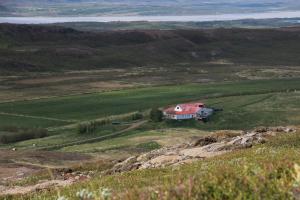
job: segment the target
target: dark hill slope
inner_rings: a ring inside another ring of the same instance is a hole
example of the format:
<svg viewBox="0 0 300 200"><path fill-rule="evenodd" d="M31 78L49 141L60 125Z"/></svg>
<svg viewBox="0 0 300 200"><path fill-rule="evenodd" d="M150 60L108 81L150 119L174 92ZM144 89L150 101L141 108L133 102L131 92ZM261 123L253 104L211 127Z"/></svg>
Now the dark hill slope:
<svg viewBox="0 0 300 200"><path fill-rule="evenodd" d="M0 24L0 71L52 71L82 69L97 69L109 67L117 67L166 66L171 67L178 63L189 63L192 65L196 65L222 59L225 59L238 64L269 65L298 65L300 61L299 55L300 51L300 31L298 28L284 29L266 29L262 30L238 29L184 30L162 31L158 30L132 31L83 32L67 28L59 27Z"/></svg>

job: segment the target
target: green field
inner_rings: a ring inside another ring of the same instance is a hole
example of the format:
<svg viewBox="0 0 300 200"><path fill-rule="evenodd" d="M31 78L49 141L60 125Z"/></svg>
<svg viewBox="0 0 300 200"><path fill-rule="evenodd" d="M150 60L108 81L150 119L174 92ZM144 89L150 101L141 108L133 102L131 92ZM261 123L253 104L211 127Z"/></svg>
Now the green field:
<svg viewBox="0 0 300 200"><path fill-rule="evenodd" d="M37 117L38 118L34 118L23 116L11 116L3 114L0 114L1 127L14 126L31 128L29 127L49 127L65 125L68 123L66 122L54 120L40 119Z"/></svg>
<svg viewBox="0 0 300 200"><path fill-rule="evenodd" d="M231 105L238 109L242 108L243 104L251 104L251 101L241 98L245 95L250 95L249 98L254 98L252 101L259 101L260 99L255 100L255 97L250 97L253 95L272 93L280 93L293 92L300 89L300 79L292 79L290 80L278 80L256 81L251 81L215 84L198 84L171 86L165 86L126 90L91 94L38 100L13 102L0 104L0 112L19 114L40 117L53 118L59 120L88 120L122 114L141 110L141 111L149 109L153 107L160 107L178 103L199 100L209 104L210 102L221 107L230 106L232 100L230 99L226 104L221 101L219 105L217 98L230 97L237 100L246 101L246 102L235 103ZM47 124L38 121L30 123L33 126L47 127ZM7 121L4 125L1 120L0 126L7 125Z"/></svg>
<svg viewBox="0 0 300 200"><path fill-rule="evenodd" d="M121 138L130 137L139 137L151 130L156 130L178 128L194 128L200 130L230 130L234 129L241 130L247 130L259 126L300 125L299 111L300 113L300 91L300 79L294 79L286 80L282 80L246 81L242 82L210 84L196 84L152 87L117 91L46 99L5 103L0 104L0 112L23 114L25 119L13 118L9 118L5 121L0 122L2 127L15 125L27 127L49 127L51 136L46 138L30 140L13 144L20 148L32 148L33 144L40 148L49 147L56 145L63 151L95 152L103 150L105 142L100 141L93 144L67 145L71 143L91 138L108 135L127 127L110 125L102 127L93 134L89 135L79 135L76 124L80 122L105 118L107 117L118 116L136 111L146 111L154 107L161 107L173 104L197 100L205 102L208 106L225 109L215 114L208 123L202 123L195 121L170 122L166 121L159 123L148 122L144 124L137 129L126 132L117 138L122 140L119 144L115 145L116 149L128 148L127 141ZM26 118L27 114L29 116L41 117L41 120L35 120L31 118ZM75 120L72 122L62 122L58 120ZM137 144L150 142L153 140L149 139ZM46 120L43 118L57 119L57 121ZM95 148L98 144L101 148Z"/></svg>
<svg viewBox="0 0 300 200"><path fill-rule="evenodd" d="M206 123L202 123L194 121L180 122L176 122L148 123L142 126L138 130L128 132L117 138L118 143L114 144L116 149L123 148L127 143L126 137L141 137L150 130L154 129L157 130L173 128L185 128L185 133L189 128L193 128L203 130L232 130L230 129L247 130L259 126L297 125L300 124L299 111L300 113L300 92L295 93L280 93L239 96L207 99L206 102L210 105L218 107L222 107L225 111L218 113L212 117L210 122ZM113 133L110 131L101 129L94 135L80 136L76 133L76 129L69 129L62 131L57 131L54 136L46 138L26 141L15 144L15 146L24 148L33 146L31 144L38 144L39 147L46 147L54 145L63 145L67 143L88 138ZM95 152L106 147L106 142L110 143L110 142L115 140L107 140L107 141L90 144L84 144L63 148L61 149L64 151ZM158 134L156 132L152 132L154 136ZM146 141L152 141L149 137ZM171 133L168 135L171 137Z"/></svg>

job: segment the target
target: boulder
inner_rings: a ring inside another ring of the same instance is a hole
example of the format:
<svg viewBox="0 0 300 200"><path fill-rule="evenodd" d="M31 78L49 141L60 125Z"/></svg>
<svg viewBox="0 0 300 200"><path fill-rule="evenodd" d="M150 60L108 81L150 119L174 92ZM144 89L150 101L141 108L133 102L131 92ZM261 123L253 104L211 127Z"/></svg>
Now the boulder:
<svg viewBox="0 0 300 200"><path fill-rule="evenodd" d="M137 157L135 156L131 156L133 157L130 157L124 161L115 165L112 169L112 172L117 172L130 171L136 169L140 166L139 162L137 162Z"/></svg>
<svg viewBox="0 0 300 200"><path fill-rule="evenodd" d="M195 141L192 145L193 146L203 146L208 145L214 143L218 142L217 141L217 139L213 137L208 136L208 137L201 138Z"/></svg>
<svg viewBox="0 0 300 200"><path fill-rule="evenodd" d="M175 163L181 160L181 157L178 155L161 155L157 157L153 159L152 159L145 163L141 165L141 169L151 168L164 167Z"/></svg>

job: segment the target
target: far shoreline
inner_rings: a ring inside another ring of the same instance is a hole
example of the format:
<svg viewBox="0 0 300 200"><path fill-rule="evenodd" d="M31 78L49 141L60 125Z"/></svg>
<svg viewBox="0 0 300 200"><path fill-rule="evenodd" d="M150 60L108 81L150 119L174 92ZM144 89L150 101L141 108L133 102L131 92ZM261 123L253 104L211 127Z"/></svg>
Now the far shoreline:
<svg viewBox="0 0 300 200"><path fill-rule="evenodd" d="M300 11L278 11L276 12L250 13L242 14L229 14L207 15L202 15L180 16L114 16L76 17L48 17L44 16L30 17L0 17L0 23L25 24L52 24L56 23L79 22L141 22L202 22L227 21L237 20L256 19L272 19L276 18L280 19L289 18L300 18Z"/></svg>

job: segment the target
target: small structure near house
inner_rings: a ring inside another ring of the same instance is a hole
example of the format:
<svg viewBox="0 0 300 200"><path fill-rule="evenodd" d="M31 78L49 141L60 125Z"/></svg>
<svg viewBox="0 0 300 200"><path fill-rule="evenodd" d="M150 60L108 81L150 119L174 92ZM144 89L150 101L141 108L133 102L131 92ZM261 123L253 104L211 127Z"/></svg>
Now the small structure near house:
<svg viewBox="0 0 300 200"><path fill-rule="evenodd" d="M168 119L180 120L195 119L197 116L197 112L205 106L203 103L199 102L198 103L194 103L182 104L176 105L175 107L171 107L164 110L163 113L165 118Z"/></svg>
<svg viewBox="0 0 300 200"><path fill-rule="evenodd" d="M215 110L212 108L208 108L202 107L204 108L199 109L196 114L196 118L199 120L201 120L205 122L207 122L209 120L210 116L212 116Z"/></svg>

